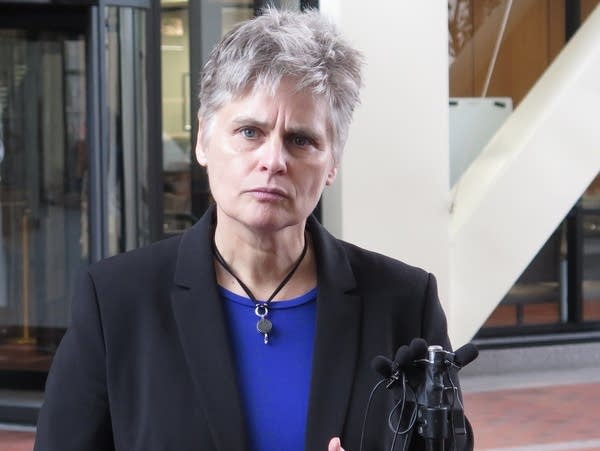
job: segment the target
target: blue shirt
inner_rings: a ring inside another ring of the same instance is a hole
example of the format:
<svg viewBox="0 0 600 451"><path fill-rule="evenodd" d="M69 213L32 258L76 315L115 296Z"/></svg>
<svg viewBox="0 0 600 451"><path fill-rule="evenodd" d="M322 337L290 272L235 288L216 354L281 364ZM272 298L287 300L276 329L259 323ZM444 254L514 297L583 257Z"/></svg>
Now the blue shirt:
<svg viewBox="0 0 600 451"><path fill-rule="evenodd" d="M268 318L273 324L268 344L264 344L264 337L256 330L256 324L259 319L254 312L255 304L247 298L220 287L231 336L234 358L237 365L238 382L248 430L251 451L304 451L315 327L317 287L299 297L284 301L277 301L270 304Z"/></svg>

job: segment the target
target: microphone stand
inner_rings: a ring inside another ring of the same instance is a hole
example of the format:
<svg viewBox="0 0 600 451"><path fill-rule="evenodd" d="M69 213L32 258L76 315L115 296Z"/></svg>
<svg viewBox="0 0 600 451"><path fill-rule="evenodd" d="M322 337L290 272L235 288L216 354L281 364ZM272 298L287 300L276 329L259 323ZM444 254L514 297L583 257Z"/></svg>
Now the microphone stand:
<svg viewBox="0 0 600 451"><path fill-rule="evenodd" d="M409 346L405 345L399 348L393 361L384 356L377 356L372 363L374 369L386 378L376 385L369 398L369 406L374 392L384 381L386 389L397 390L400 380L402 384L402 393L398 402L390 413L388 423L395 409L402 403L396 428L389 423L391 429L394 433L391 450L395 449L396 439L402 435L404 446L411 445L415 431L423 440L426 451L454 451L459 444L467 449L473 450L472 438L469 439L469 428L465 418L459 391L453 380L451 370L459 370L475 359L478 354L477 348L469 343L455 352L446 351L441 346L433 345L428 346L424 340L418 338L413 340ZM415 407L406 428L400 432L400 425L403 420L404 404L407 400L406 387L409 387ZM361 435L361 451L362 447L365 421ZM457 439L465 435L465 443Z"/></svg>
<svg viewBox="0 0 600 451"><path fill-rule="evenodd" d="M425 364L425 372L424 389L419 394L417 416L417 431L423 438L425 442L426 451L445 451L445 442L449 436L450 410L450 406L444 403L444 377L449 368L448 352L444 351L441 346L429 346L427 351L428 359L417 361Z"/></svg>

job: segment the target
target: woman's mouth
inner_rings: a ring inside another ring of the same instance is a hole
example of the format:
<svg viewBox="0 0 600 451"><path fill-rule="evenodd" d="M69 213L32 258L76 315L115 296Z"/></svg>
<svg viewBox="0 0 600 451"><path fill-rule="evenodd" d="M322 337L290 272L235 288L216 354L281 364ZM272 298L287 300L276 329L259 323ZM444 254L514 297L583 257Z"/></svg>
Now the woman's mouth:
<svg viewBox="0 0 600 451"><path fill-rule="evenodd" d="M248 191L252 196L259 200L268 201L280 201L285 199L288 197L286 192L280 189L276 188L268 188L256 188Z"/></svg>

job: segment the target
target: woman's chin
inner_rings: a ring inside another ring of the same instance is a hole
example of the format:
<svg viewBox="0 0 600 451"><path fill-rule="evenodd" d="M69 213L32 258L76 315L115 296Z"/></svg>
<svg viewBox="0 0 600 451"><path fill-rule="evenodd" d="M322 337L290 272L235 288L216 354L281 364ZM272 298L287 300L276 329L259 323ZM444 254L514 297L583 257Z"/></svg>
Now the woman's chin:
<svg viewBox="0 0 600 451"><path fill-rule="evenodd" d="M294 225L304 224L305 218L303 218L298 215L292 215L286 212L257 211L252 214L248 215L246 219L242 221L247 227L257 231L258 232L275 232Z"/></svg>
<svg viewBox="0 0 600 451"><path fill-rule="evenodd" d="M248 228L260 233L269 232L275 232L282 229L296 225L304 225L308 215L304 216L299 212L281 208L273 208L263 205L256 205L238 212L223 210L223 215L218 214L218 220L220 221L229 219Z"/></svg>
<svg viewBox="0 0 600 451"><path fill-rule="evenodd" d="M289 218L278 216L263 215L261 216L254 217L244 222L248 228L254 229L258 232L274 232L282 229L299 223L300 221Z"/></svg>

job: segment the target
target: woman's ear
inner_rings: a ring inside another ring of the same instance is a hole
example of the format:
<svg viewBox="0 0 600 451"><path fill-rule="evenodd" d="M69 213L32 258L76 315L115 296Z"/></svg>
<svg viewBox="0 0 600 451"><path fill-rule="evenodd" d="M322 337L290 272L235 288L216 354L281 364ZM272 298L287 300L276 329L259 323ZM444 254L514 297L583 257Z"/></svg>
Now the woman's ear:
<svg viewBox="0 0 600 451"><path fill-rule="evenodd" d="M204 125L201 117L199 117L198 122L198 131L196 141L195 155L198 162L201 166L206 167L207 163L205 144L203 141L203 127Z"/></svg>
<svg viewBox="0 0 600 451"><path fill-rule="evenodd" d="M332 185L336 178L337 172L337 166L334 164L329 172L327 176L326 182L326 186L328 186Z"/></svg>

